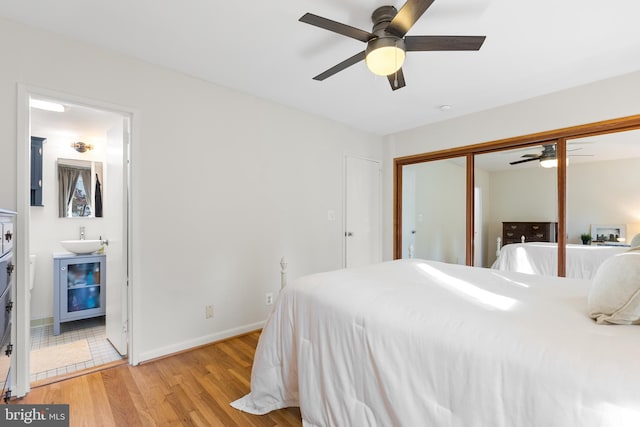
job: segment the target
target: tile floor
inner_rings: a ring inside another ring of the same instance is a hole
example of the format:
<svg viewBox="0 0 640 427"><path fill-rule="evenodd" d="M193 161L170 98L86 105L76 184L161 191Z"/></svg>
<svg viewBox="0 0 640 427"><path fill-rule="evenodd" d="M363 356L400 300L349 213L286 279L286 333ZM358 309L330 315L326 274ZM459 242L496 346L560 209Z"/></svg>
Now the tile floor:
<svg viewBox="0 0 640 427"><path fill-rule="evenodd" d="M33 350L73 342L85 338L87 339L91 353L92 359L88 361L67 366L63 366L56 369L31 374L30 380L32 382L67 374L80 370L97 366L122 359L122 356L117 352L106 338L105 320L104 316L100 317L80 320L61 324L61 333L57 336L53 336L53 325L48 325L33 327L31 329L31 349Z"/></svg>

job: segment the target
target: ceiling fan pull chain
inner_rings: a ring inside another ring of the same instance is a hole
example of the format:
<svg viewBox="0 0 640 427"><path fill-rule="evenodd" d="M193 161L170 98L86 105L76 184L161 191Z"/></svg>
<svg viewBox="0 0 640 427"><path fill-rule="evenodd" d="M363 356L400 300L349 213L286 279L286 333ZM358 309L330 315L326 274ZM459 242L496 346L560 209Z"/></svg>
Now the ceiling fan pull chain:
<svg viewBox="0 0 640 427"><path fill-rule="evenodd" d="M394 57L395 64L394 65L396 69L395 74L394 83L394 87L397 88L398 88L399 83L398 82L398 71L397 62L398 64L397 57L397 53L398 55L397 48L398 44L397 39L395 42Z"/></svg>

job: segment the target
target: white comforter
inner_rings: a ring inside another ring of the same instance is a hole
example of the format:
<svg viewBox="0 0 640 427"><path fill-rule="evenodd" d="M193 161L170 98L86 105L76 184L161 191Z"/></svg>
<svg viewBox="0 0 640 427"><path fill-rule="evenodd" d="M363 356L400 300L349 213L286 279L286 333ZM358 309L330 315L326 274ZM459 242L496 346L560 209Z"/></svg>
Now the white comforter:
<svg viewBox="0 0 640 427"><path fill-rule="evenodd" d="M231 404L236 408L259 415L286 406L300 406L305 426L378 426L541 427L640 426L640 326L605 326L595 324L586 314L589 282L504 272L417 260L400 260L362 268L312 275L298 280L284 289L263 331L254 360L250 393Z"/></svg>
<svg viewBox="0 0 640 427"><path fill-rule="evenodd" d="M508 244L502 247L498 258L491 267L504 271L512 271L549 276L557 276L557 243L541 243ZM584 279L592 279L601 263L606 259L615 254L627 251L630 247L580 245L568 244L566 248L566 276L571 278Z"/></svg>

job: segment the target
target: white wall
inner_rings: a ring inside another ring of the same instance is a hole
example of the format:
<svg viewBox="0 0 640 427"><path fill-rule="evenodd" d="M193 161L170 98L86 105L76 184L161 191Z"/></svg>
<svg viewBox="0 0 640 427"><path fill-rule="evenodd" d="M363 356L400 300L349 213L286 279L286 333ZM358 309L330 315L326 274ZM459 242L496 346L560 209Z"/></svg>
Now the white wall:
<svg viewBox="0 0 640 427"><path fill-rule="evenodd" d="M447 120L385 137L384 155L385 159L383 166L385 173L384 186L384 253L385 259L392 259L393 205L393 184L392 167L394 158L414 154L429 152L447 148L474 144L610 119L634 115L640 111L640 99L637 92L640 87L640 71L625 75L546 95L501 107ZM634 216L640 223L640 212L635 212Z"/></svg>
<svg viewBox="0 0 640 427"><path fill-rule="evenodd" d="M627 242L640 231L640 158L629 158L620 160L571 165L567 170L567 185L568 189L567 204L567 230L569 243L580 243L580 233L589 233L591 224L599 224L626 225Z"/></svg>
<svg viewBox="0 0 640 427"><path fill-rule="evenodd" d="M0 49L3 53L3 65L0 69L0 181L0 207L16 209L16 104L17 82L126 107L135 111L134 122L132 189L134 349L140 361L227 336L261 324L271 308L264 305L264 293L279 290L279 259L284 254L289 260L290 279L304 274L342 267L342 222L327 220L327 210L342 211L343 161L344 153L382 159L381 138L263 100L58 36L0 19ZM214 304L214 319L205 320L204 304Z"/></svg>

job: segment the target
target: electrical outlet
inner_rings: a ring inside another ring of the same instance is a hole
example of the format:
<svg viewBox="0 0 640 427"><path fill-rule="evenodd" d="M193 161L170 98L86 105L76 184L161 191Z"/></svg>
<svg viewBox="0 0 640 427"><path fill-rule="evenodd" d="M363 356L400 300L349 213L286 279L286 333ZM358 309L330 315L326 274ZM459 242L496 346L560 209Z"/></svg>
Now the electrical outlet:
<svg viewBox="0 0 640 427"><path fill-rule="evenodd" d="M212 305L206 305L205 308L205 318L208 319L213 318L214 314Z"/></svg>
<svg viewBox="0 0 640 427"><path fill-rule="evenodd" d="M273 293L266 293L265 298L265 304L268 305L272 305L273 303Z"/></svg>

